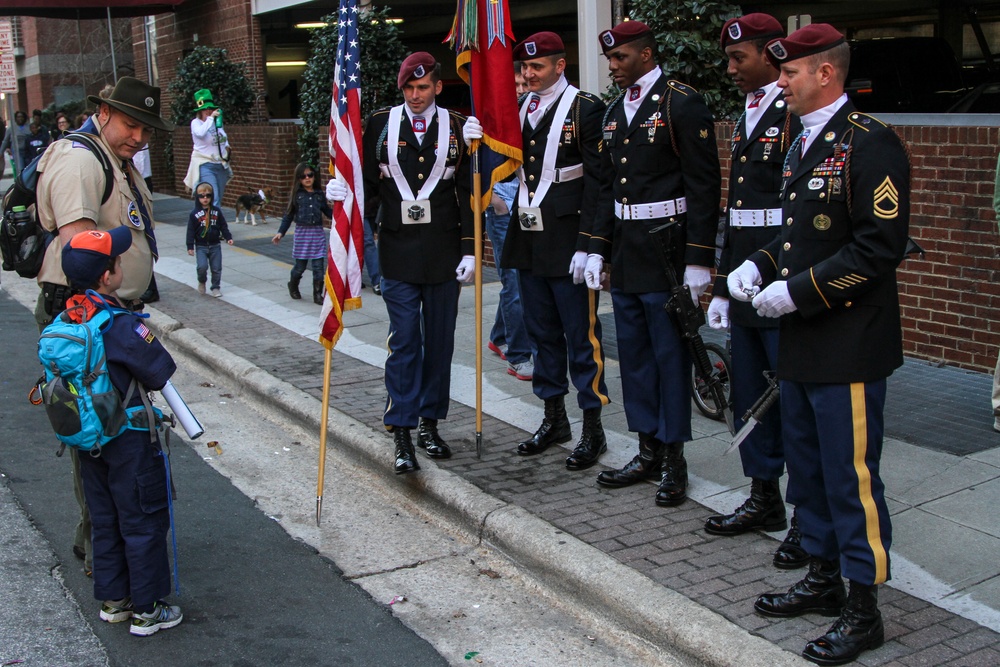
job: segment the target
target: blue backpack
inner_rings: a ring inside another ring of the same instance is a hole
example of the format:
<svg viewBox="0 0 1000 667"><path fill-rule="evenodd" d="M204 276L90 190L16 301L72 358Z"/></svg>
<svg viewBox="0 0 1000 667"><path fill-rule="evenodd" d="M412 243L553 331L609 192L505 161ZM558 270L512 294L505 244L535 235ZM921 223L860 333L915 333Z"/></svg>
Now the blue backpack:
<svg viewBox="0 0 1000 667"><path fill-rule="evenodd" d="M134 412L160 412L149 406L144 387L134 378L130 384L124 402L112 384L108 370L103 335L110 327L116 314L128 314L127 310L113 307L94 291L88 290L86 294L93 301L100 301L104 306L84 322L73 322L69 315L72 310L83 309L82 305L67 309L42 331L38 344L38 357L44 368L44 373L31 393L31 402L43 404L57 437L63 445L99 456L101 447L124 432L128 428L151 429L161 415L149 415L150 419L134 419ZM126 406L137 389L141 392L144 405L126 410Z"/></svg>

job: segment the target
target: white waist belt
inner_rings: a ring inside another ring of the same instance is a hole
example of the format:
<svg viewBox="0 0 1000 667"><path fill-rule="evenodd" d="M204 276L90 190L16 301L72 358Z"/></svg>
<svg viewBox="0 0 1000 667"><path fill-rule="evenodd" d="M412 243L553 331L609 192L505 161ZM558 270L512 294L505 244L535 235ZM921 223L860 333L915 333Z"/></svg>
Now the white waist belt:
<svg viewBox="0 0 1000 667"><path fill-rule="evenodd" d="M379 168L382 175L386 178L393 178L397 175L403 176L400 168L384 163L380 163ZM448 180L454 177L455 169L454 167L445 167L440 180Z"/></svg>
<svg viewBox="0 0 1000 667"><path fill-rule="evenodd" d="M686 198L682 197L674 200L631 205L624 205L619 202L615 201L615 216L622 220L658 219L686 213Z"/></svg>
<svg viewBox="0 0 1000 667"><path fill-rule="evenodd" d="M550 169L543 169L541 178L550 180L553 183L563 183L578 179L583 176L583 164L579 164L569 167Z"/></svg>
<svg viewBox="0 0 1000 667"><path fill-rule="evenodd" d="M738 210L730 209L730 226L735 227L762 227L781 226L782 209L777 208L775 209L758 209Z"/></svg>

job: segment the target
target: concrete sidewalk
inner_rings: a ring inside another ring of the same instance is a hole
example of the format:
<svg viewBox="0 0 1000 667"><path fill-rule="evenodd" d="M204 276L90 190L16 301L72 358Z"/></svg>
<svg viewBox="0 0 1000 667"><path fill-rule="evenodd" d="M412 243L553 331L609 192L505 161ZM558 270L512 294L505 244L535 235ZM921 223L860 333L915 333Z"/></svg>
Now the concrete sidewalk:
<svg viewBox="0 0 1000 667"><path fill-rule="evenodd" d="M768 620L753 614L751 604L759 592L785 589L802 574L773 570L769 558L782 534L719 538L705 534L701 524L710 513L730 511L745 499L746 485L737 456L722 457L729 439L724 425L694 413L694 440L687 448L691 479L690 500L677 509L656 508L652 484L609 492L593 482L600 467L577 474L564 470L565 449L554 448L539 457L517 457L513 445L536 428L543 413L528 384L506 374L506 364L484 349L484 455L475 458L475 350L473 289L463 289L453 372L451 413L440 429L457 453L449 462L422 461L424 472L397 480L417 495L426 493L469 521L480 521L478 531L547 584L606 612L641 637L666 643L709 664L795 664L803 644L826 630L830 619ZM1000 520L992 510L1000 499L1000 437L990 429L989 377L910 361L890 382L883 474L894 522L893 581L880 593L888 643L860 660L865 665L1000 665ZM152 306L171 343L240 378L247 390L268 391L280 407L294 388L314 397L308 407L287 405L308 420L322 389L323 349L317 342L319 307L306 300L290 301L285 288L292 249L288 238L277 248L268 241L277 229L277 220L255 227L231 223L237 246L224 248L222 299L198 295L193 258L186 254L183 231L191 202L159 195L155 203L160 259L156 267L162 300ZM373 464L391 475L392 444L381 425L385 396L382 378L387 318L381 299L365 289L362 309L345 313L347 329L332 356L331 407L369 427L359 442L330 444L364 448ZM625 426L617 364L610 353L606 372L613 402L602 415L610 444L601 464L617 468L635 455L634 439ZM484 285L484 337L492 321L500 284ZM576 436L581 412L569 401ZM492 497L494 505L480 513L473 509ZM610 299L603 294L602 314L610 314Z"/></svg>

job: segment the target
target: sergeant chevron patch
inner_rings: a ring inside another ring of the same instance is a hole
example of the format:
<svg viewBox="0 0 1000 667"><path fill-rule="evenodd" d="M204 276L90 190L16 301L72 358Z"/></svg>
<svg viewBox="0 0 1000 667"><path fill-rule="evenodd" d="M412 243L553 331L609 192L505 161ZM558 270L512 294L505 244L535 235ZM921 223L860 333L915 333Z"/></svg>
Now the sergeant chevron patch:
<svg viewBox="0 0 1000 667"><path fill-rule="evenodd" d="M898 216L898 191L891 181L888 175L881 184L875 189L874 194L873 211L876 216L880 218L889 220L894 219Z"/></svg>

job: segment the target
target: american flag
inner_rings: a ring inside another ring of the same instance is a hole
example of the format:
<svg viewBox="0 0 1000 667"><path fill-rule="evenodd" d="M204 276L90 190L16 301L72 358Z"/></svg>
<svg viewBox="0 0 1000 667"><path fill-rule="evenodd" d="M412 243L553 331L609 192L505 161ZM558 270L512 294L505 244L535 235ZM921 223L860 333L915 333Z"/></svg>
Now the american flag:
<svg viewBox="0 0 1000 667"><path fill-rule="evenodd" d="M321 327L320 342L328 348L334 347L343 330L342 311L361 307L361 273L363 261L363 216L364 196L361 159L362 140L360 101L360 59L357 0L341 0L338 17L338 46L333 85L329 134L329 150L333 175L346 183L348 194L344 202L335 202L327 262L326 293L320 321Z"/></svg>

